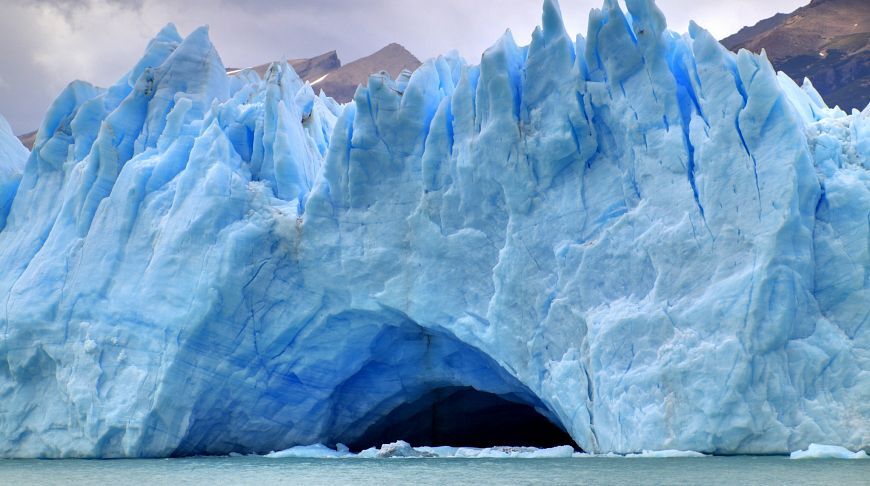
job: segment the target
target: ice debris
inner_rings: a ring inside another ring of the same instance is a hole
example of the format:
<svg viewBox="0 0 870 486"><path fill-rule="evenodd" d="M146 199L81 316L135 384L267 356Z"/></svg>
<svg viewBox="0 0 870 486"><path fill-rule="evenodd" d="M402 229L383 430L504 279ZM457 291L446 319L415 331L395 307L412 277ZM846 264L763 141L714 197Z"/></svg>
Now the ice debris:
<svg viewBox="0 0 870 486"><path fill-rule="evenodd" d="M322 444L315 444L306 446L296 446L280 451L274 451L264 456L270 458L341 458L354 456L349 451L347 447L342 444L337 444L336 449L332 449Z"/></svg>
<svg viewBox="0 0 870 486"><path fill-rule="evenodd" d="M790 459L866 459L870 458L864 450L853 452L845 448L840 446L816 444L810 444L807 450L794 451L790 455Z"/></svg>
<svg viewBox="0 0 870 486"><path fill-rule="evenodd" d="M535 459L574 458L700 458L709 456L700 452L675 450L647 451L635 454L594 454L579 452L569 445L547 448L500 446L482 448L445 446L411 446L407 441L399 441L366 449L356 454L349 452L344 444L338 444L336 450L322 444L306 446L297 446L284 450L267 454L263 457L272 458L438 458L486 458L493 459L512 458ZM818 446L812 445L811 450Z"/></svg>
<svg viewBox="0 0 870 486"><path fill-rule="evenodd" d="M302 457L307 458L455 458L571 458L574 454L574 448L568 445L549 448L499 446L484 448L440 446L435 447L425 446L412 447L408 442L400 440L392 443L366 449L356 454L350 453L344 445L338 444L337 449L332 449L322 444L318 444L307 446L298 446L265 455L265 457L272 458Z"/></svg>

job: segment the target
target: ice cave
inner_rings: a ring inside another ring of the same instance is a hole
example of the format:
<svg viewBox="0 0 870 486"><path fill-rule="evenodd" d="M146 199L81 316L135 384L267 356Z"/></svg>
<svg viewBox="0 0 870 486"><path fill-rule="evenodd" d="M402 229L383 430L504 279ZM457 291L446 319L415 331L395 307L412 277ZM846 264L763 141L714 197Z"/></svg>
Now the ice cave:
<svg viewBox="0 0 870 486"><path fill-rule="evenodd" d="M288 336L285 350L249 373L266 375L265 388L254 391L238 383L216 390L202 390L185 428L187 432L171 455L180 456L255 452L265 453L287 445L287 434L296 434L307 425L282 419L281 409L312 406L309 426L318 431L318 440L328 444L344 443L357 451L398 440L416 440L418 444L439 445L490 446L496 444L543 447L575 444L558 420L532 392L486 354L457 339L448 330L425 328L395 310L345 311L329 318L300 335ZM206 334L194 349L208 349L218 345ZM252 417L270 417L258 427L251 427ZM311 356L300 359L295 349L312 349ZM317 417L327 417L319 423Z"/></svg>

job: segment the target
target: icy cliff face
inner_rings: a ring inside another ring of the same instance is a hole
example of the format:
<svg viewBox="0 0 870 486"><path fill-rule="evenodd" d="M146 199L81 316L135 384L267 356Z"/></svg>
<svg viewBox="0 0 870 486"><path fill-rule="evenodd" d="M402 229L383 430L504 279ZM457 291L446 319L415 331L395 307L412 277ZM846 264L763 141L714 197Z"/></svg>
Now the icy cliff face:
<svg viewBox="0 0 870 486"><path fill-rule="evenodd" d="M29 152L14 134L6 119L0 115L0 231L4 227L9 210L20 181L23 168Z"/></svg>
<svg viewBox="0 0 870 486"><path fill-rule="evenodd" d="M451 56L430 60L409 77L374 76L344 108L315 93L284 65L274 65L262 81L252 72L228 79L204 29L182 40L171 26L158 34L134 69L108 91L75 82L61 94L46 117L0 238L0 358L0 456L160 456L197 453L266 452L299 444L355 442L391 411L441 387L469 387L530 405L567 430L584 450L594 452L677 449L719 453L786 453L816 442L863 448L870 434L870 252L870 110L849 115L827 108L809 84L799 87L748 51L733 56L695 24L682 36L666 30L662 15L650 0L628 0L629 17L612 0L590 14L588 37L568 38L555 0L545 1L543 23L528 47L518 47L508 33L484 54L478 67Z"/></svg>

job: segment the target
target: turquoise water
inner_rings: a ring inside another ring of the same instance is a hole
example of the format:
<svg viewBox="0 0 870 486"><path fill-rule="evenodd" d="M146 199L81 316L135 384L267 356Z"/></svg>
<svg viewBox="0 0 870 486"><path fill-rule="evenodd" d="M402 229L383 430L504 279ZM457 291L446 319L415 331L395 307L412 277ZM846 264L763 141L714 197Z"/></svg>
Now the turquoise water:
<svg viewBox="0 0 870 486"><path fill-rule="evenodd" d="M232 458L224 457L140 460L0 460L0 485L44 484L141 485L161 484L231 484L264 486L271 484L328 485L404 484L425 485L545 484L550 485L599 484L634 485L684 484L831 485L870 485L870 460L810 460L796 461L783 457L747 457L743 456L681 459L574 458L570 459L275 459L252 457Z"/></svg>

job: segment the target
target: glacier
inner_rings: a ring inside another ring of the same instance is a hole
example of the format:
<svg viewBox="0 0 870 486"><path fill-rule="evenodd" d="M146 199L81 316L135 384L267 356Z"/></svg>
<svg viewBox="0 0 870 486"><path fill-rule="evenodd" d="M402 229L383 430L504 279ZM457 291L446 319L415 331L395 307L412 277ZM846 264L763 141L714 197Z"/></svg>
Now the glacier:
<svg viewBox="0 0 870 486"><path fill-rule="evenodd" d="M14 134L11 127L6 119L0 114L0 231L5 225L12 201L16 193L29 152Z"/></svg>
<svg viewBox="0 0 870 486"><path fill-rule="evenodd" d="M857 450L870 448L870 113L829 108L807 80L801 86L774 70L764 55L728 52L707 31L692 23L685 35L672 32L652 0L607 1L589 14L587 36L569 37L556 0L545 0L542 21L528 46L518 46L508 31L473 66L454 53L429 60L413 73L373 75L346 106L316 93L284 63L273 64L263 78L248 70L229 77L204 27L182 38L171 24L150 41L140 62L108 89L72 82L50 107L19 177L21 151L0 128L0 327L0 457L159 457L197 454L266 453L300 445L360 442L395 410L441 389L470 389L527 405L563 429L585 452L630 454L650 450L686 450L714 454L787 454L819 442Z"/></svg>

